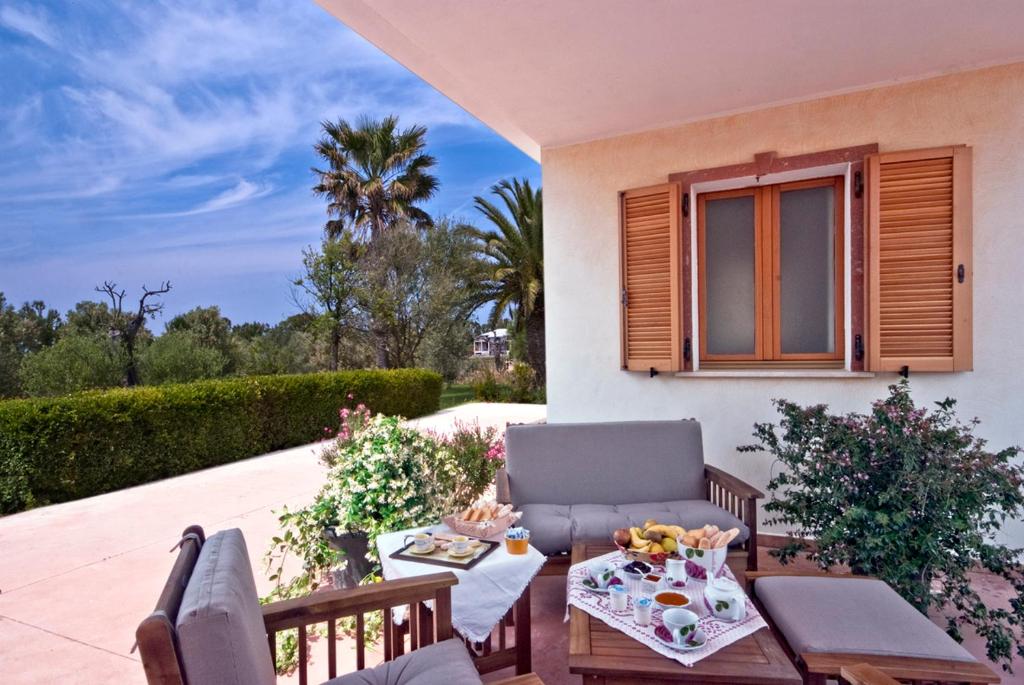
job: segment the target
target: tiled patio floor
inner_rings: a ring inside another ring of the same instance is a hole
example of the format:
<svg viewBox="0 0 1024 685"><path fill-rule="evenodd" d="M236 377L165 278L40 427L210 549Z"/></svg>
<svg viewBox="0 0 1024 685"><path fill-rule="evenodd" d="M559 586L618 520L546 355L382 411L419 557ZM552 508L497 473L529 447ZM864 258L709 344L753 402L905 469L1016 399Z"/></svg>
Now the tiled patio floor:
<svg viewBox="0 0 1024 685"><path fill-rule="evenodd" d="M307 503L322 483L323 470L318 461L316 446L305 446L81 501L47 507L0 519L0 682L9 685L56 683L63 685L109 683L145 683L139 657L130 653L135 626L150 611L174 557L168 553L186 524L196 522L211 531L239 526L247 537L261 593L269 588L259 563L266 544L277 529L274 509ZM549 685L580 682L567 674L567 627L564 623L564 578L540 576L533 584L533 667ZM533 405L468 404L417 420L416 426L444 432L457 420L479 420L482 424L502 426L507 422L532 422L544 418L545 407ZM978 581L986 597L1007 598L1007 589L986 576ZM1024 683L1024 663L1017 661L1017 676L1005 678L1004 682ZM983 657L978 640L970 640L968 649ZM338 651L344 663L349 655L344 646ZM319 650L313 648L314 674Z"/></svg>

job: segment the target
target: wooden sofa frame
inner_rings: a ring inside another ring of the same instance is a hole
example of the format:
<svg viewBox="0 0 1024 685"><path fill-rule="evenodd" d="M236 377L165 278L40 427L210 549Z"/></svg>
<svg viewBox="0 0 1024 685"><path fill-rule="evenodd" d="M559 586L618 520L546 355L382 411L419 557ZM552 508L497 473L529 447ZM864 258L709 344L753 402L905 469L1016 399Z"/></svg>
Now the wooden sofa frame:
<svg viewBox="0 0 1024 685"><path fill-rule="evenodd" d="M392 625L389 613L392 608L408 605L410 612L410 646L412 650L452 638L451 609L451 587L459 582L451 571L384 582L348 589L332 589L297 598L273 602L263 606L263 616L272 658L276 663L276 634L287 629L298 629L298 672L300 685L308 684L308 627L320 623L327 623L328 678L337 677L336 621L353 615L356 619L356 648L357 670L365 668L364 614L376 611L383 612L385 625ZM201 526L191 525L183 531L179 553L152 613L141 622L136 631L136 639L149 685L188 685L176 637L175 626L184 593L206 538ZM384 661L389 661L402 654L404 638L400 631L384 630L383 635ZM500 685L543 685L539 678L531 673L500 681ZM433 612L422 605L425 600L433 600Z"/></svg>
<svg viewBox="0 0 1024 685"><path fill-rule="evenodd" d="M749 571L757 571L757 500L765 497L762 492L738 478L714 466L704 465L705 493L707 500L732 514L742 521L749 528L749 537L741 547L746 557L746 566ZM499 503L511 503L511 495L509 478L506 469L502 468L497 471L495 480L496 498ZM550 556L543 573L547 574L567 572L569 555ZM736 553L730 551L730 556Z"/></svg>
<svg viewBox="0 0 1024 685"><path fill-rule="evenodd" d="M808 685L824 685L829 678L868 685L882 685L892 681L918 683L922 682L984 684L1000 682L1000 677L983 663L952 660L842 653L794 653L756 595L756 580L760 578L784 576L811 577L826 577L838 579L867 578L871 576L847 574L832 574L816 571L753 571L745 574L746 590L773 632L780 637L780 641L794 665L799 671Z"/></svg>

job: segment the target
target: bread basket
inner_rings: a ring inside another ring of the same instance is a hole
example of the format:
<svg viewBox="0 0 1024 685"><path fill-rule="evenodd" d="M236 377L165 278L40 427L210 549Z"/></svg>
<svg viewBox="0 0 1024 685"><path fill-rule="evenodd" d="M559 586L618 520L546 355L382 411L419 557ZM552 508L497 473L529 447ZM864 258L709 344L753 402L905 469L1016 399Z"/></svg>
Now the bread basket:
<svg viewBox="0 0 1024 685"><path fill-rule="evenodd" d="M443 522L450 528L460 534L478 538L490 538L503 535L506 530L519 520L523 513L514 511L503 516L485 521L470 521L459 518L455 514L444 517Z"/></svg>

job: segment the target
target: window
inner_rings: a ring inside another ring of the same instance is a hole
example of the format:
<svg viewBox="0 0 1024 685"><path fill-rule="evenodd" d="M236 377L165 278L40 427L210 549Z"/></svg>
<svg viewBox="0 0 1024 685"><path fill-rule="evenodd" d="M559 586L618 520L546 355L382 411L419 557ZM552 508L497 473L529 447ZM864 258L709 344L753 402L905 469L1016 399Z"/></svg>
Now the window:
<svg viewBox="0 0 1024 685"><path fill-rule="evenodd" d="M772 152L755 154L753 162L670 174L667 183L620 192L620 281L622 369L652 373L737 368L848 368L852 371L963 371L972 369L972 150L964 145L879 153L877 143L781 158ZM742 188L747 183L795 178L792 172L807 173L806 180ZM700 193L712 183L739 189ZM849 292L845 291L847 258L849 262ZM849 193L844 187L844 178L852 180Z"/></svg>
<svg viewBox="0 0 1024 685"><path fill-rule="evenodd" d="M775 365L790 366L842 366L844 351L843 322L843 177L828 178L701 194L697 197L699 326L702 368Z"/></svg>

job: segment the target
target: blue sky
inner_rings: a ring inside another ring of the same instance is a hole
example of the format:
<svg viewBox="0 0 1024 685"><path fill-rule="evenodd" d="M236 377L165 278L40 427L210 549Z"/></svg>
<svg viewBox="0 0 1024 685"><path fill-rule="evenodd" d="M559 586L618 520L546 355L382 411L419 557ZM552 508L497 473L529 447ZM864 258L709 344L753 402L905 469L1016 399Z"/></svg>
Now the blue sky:
<svg viewBox="0 0 1024 685"><path fill-rule="evenodd" d="M276 321L295 312L288 281L299 273L302 248L319 240L325 204L311 193L314 143L322 120L395 113L403 125L427 125L429 151L437 157L441 191L426 208L436 215L453 215L476 220L471 199L505 176L529 176L539 186L539 165L311 2L293 0L185 2L111 1L0 2L0 290L14 303L40 298L63 312L82 299L98 299L93 286L114 279L131 293L169 279L175 288L166 299L166 317L199 305L218 304L232 321Z"/></svg>

